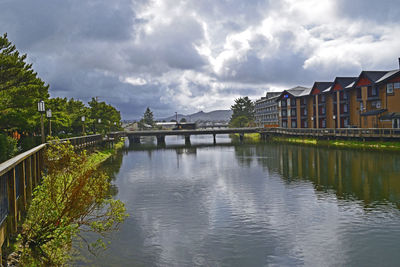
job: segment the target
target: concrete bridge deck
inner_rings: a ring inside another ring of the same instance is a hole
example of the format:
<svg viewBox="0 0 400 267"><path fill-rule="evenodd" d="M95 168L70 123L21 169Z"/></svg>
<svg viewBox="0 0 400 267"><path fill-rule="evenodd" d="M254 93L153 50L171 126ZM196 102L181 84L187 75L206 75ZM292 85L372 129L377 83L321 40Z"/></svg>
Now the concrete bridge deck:
<svg viewBox="0 0 400 267"><path fill-rule="evenodd" d="M155 136L157 139L157 143L165 143L165 136L185 136L185 142L190 144L190 135L213 135L214 143L216 142L216 134L234 134L236 133L240 135L240 139L243 140L244 133L258 133L261 129L256 127L252 127L250 128L234 128L212 129L204 129L182 130L163 130L141 131L129 131L121 132L121 134L126 135L131 142L136 143L140 143L140 137L147 136Z"/></svg>

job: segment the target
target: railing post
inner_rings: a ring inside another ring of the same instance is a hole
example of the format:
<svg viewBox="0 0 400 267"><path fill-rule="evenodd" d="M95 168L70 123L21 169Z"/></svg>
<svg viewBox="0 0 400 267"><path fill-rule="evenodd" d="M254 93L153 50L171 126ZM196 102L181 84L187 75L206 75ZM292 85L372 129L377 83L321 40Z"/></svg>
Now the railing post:
<svg viewBox="0 0 400 267"><path fill-rule="evenodd" d="M7 182L8 192L9 211L10 225L10 229L11 233L16 233L17 231L17 209L16 194L15 173L15 168L12 169L12 170L8 172Z"/></svg>
<svg viewBox="0 0 400 267"><path fill-rule="evenodd" d="M21 190L22 196L22 198L24 210L26 210L27 206L27 202L26 185L26 160L23 160L21 164L21 171L22 169L20 180L20 187L22 191Z"/></svg>
<svg viewBox="0 0 400 267"><path fill-rule="evenodd" d="M33 176L32 178L33 186L34 188L37 184L37 156L36 156L37 154L36 153L32 155L33 161Z"/></svg>
<svg viewBox="0 0 400 267"><path fill-rule="evenodd" d="M27 203L30 203L32 194L32 156L31 156L27 159L26 160L26 179L27 183L26 187Z"/></svg>

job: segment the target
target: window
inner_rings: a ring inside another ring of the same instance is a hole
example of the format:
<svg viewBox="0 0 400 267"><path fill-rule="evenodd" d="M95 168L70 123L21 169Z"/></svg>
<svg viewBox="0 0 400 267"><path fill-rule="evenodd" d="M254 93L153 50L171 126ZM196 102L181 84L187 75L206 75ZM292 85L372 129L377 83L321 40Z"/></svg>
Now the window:
<svg viewBox="0 0 400 267"><path fill-rule="evenodd" d="M325 95L322 95L321 98L321 102L324 103L325 101Z"/></svg>
<svg viewBox="0 0 400 267"><path fill-rule="evenodd" d="M376 87L372 87L372 96L377 96L377 91Z"/></svg>
<svg viewBox="0 0 400 267"><path fill-rule="evenodd" d="M326 120L324 120L326 119L322 120L322 128L326 128Z"/></svg>
<svg viewBox="0 0 400 267"><path fill-rule="evenodd" d="M289 116L290 118L291 114L291 110L289 109L287 112L287 116Z"/></svg>
<svg viewBox="0 0 400 267"><path fill-rule="evenodd" d="M387 86L387 93L389 94L393 94L394 84L392 83L388 83Z"/></svg>
<svg viewBox="0 0 400 267"><path fill-rule="evenodd" d="M394 89L400 89L400 82L396 82L395 84L394 82Z"/></svg>
<svg viewBox="0 0 400 267"><path fill-rule="evenodd" d="M291 105L294 106L296 105L296 101L293 97L291 100Z"/></svg>
<svg viewBox="0 0 400 267"><path fill-rule="evenodd" d="M348 106L346 103L343 108L345 114L346 113L348 112Z"/></svg>
<svg viewBox="0 0 400 267"><path fill-rule="evenodd" d="M325 115L326 111L325 107L322 107L321 110L321 114L324 115Z"/></svg>
<svg viewBox="0 0 400 267"><path fill-rule="evenodd" d="M347 100L348 98L348 93L347 92L343 92L343 99Z"/></svg>
<svg viewBox="0 0 400 267"><path fill-rule="evenodd" d="M282 111L282 116L287 116L287 111L285 110Z"/></svg>
<svg viewBox="0 0 400 267"><path fill-rule="evenodd" d="M344 121L344 127L348 127L349 123L348 122L348 118L345 118Z"/></svg>
<svg viewBox="0 0 400 267"><path fill-rule="evenodd" d="M283 100L280 102L282 107L286 107L286 100Z"/></svg>
<svg viewBox="0 0 400 267"><path fill-rule="evenodd" d="M296 121L292 121L291 124L292 129L293 128L297 128L297 124Z"/></svg>
<svg viewBox="0 0 400 267"><path fill-rule="evenodd" d="M362 112L364 108L363 103L364 102L360 102L360 111Z"/></svg>
<svg viewBox="0 0 400 267"><path fill-rule="evenodd" d="M304 128L308 128L308 122L306 121L304 121Z"/></svg>
<svg viewBox="0 0 400 267"><path fill-rule="evenodd" d="M292 109L291 112L291 116L296 116L296 109Z"/></svg>
<svg viewBox="0 0 400 267"><path fill-rule="evenodd" d="M307 109L303 109L303 115L307 115Z"/></svg>

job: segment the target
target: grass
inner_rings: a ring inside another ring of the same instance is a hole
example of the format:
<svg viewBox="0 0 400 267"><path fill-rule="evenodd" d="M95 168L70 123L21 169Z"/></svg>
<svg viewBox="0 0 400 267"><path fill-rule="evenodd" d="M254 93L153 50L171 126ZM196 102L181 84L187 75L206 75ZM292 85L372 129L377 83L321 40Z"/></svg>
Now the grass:
<svg viewBox="0 0 400 267"><path fill-rule="evenodd" d="M244 135L244 140L246 140L252 142L257 142L261 140L260 135L259 133L247 133L245 134ZM233 134L234 137L239 139L239 134Z"/></svg>
<svg viewBox="0 0 400 267"><path fill-rule="evenodd" d="M400 151L400 142L376 141L365 141L343 140L319 140L311 138L303 138L281 137L272 137L272 141L292 143L301 144L311 145L328 146L334 147L351 148L361 149L384 150L391 150Z"/></svg>

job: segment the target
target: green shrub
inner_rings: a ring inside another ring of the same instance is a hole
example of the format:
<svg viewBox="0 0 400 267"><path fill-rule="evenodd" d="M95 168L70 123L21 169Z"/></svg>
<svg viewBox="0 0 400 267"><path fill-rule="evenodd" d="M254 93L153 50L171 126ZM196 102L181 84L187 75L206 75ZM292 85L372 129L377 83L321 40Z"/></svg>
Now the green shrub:
<svg viewBox="0 0 400 267"><path fill-rule="evenodd" d="M0 162L6 161L16 155L18 151L17 146L17 140L14 139L4 134L0 134Z"/></svg>

